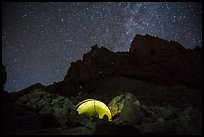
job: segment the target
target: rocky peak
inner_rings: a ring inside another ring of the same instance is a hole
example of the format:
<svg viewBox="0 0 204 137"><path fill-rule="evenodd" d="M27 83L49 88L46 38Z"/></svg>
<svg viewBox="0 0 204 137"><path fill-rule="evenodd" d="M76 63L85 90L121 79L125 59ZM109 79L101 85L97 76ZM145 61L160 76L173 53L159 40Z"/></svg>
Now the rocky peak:
<svg viewBox="0 0 204 137"><path fill-rule="evenodd" d="M156 62L163 62L164 60L168 60L170 59L174 61L178 59L185 60L183 56L183 55L187 50L178 43L173 41L169 41L156 37L148 35L142 36L144 35L135 35L137 36L133 39L129 52L135 54L136 54L137 58L138 58L142 60L148 59L148 60ZM174 63L176 63L175 61Z"/></svg>
<svg viewBox="0 0 204 137"><path fill-rule="evenodd" d="M90 92L98 88L101 82L118 76L125 76L130 78L139 79L158 84L173 85L183 85L195 88L201 87L201 55L200 48L190 49L186 49L180 44L174 41L169 41L156 37L148 35L136 35L131 45L129 52L113 52L103 47L99 48L97 45L91 46L91 51L83 56L83 60L79 60L71 64L67 74L64 79L64 92L71 94L74 93L76 94L83 91L86 93ZM195 60L196 64L195 66L193 65Z"/></svg>
<svg viewBox="0 0 204 137"><path fill-rule="evenodd" d="M83 56L83 60L85 64L93 64L91 65L103 64L109 62L113 54L113 52L104 47L99 48L97 45L95 45L91 47L91 51Z"/></svg>
<svg viewBox="0 0 204 137"><path fill-rule="evenodd" d="M142 36L144 35L136 35L131 45L129 52L135 55L137 60L141 63L140 64L144 70L148 73L148 72L155 73L155 74L159 72L162 77L166 77L166 81L168 81L173 84L174 83L188 85L188 86L199 85L201 86L201 77L198 75L201 75L201 60L202 56L201 52L201 48L197 47L194 49L187 49L185 48L180 44L174 41L169 41L161 39L160 38L148 35ZM193 84L191 79L197 79L197 85L195 81L194 80Z"/></svg>

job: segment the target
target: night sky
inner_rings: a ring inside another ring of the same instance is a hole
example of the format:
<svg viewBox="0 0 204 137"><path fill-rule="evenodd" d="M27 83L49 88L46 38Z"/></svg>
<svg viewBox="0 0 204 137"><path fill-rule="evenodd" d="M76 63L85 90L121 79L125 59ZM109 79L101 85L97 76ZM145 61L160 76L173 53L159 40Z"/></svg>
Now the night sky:
<svg viewBox="0 0 204 137"><path fill-rule="evenodd" d="M53 2L49 3L27 3L22 2L18 3L3 3L2 8L2 64L6 67L7 75L7 81L4 89L8 91L17 91L23 89L36 83L40 83L46 85L52 84L54 82L62 81L71 63L82 58L82 55L90 51L90 47L97 43L99 47L103 46L113 51L128 51L135 34L147 34L157 36L169 40L173 40L178 42L187 48L193 48L196 46L202 46L202 3L160 3L151 2L153 3L125 3L127 2L119 3L92 3L57 3Z"/></svg>

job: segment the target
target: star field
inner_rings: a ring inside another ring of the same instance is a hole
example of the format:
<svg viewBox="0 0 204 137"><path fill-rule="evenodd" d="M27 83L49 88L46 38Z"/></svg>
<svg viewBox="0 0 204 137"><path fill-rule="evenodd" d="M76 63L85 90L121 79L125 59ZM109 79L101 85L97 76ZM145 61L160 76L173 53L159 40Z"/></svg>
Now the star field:
<svg viewBox="0 0 204 137"><path fill-rule="evenodd" d="M35 83L41 83L45 85L48 85L58 81L62 81L67 72L71 62L81 59L84 54L90 51L90 47L96 44L99 46L103 46L113 51L128 51L135 34L147 34L157 36L169 40L173 40L178 42L187 48L193 48L197 46L202 46L202 3L191 3L187 2L183 3L173 2L134 2L129 3L125 2L103 3L96 2L86 3L78 3L74 2L70 3L58 3L54 2L44 3L39 2L37 3L23 2L13 3L3 3L2 8L2 64L6 67L7 75L7 81L4 89L8 91L17 91L25 88Z"/></svg>

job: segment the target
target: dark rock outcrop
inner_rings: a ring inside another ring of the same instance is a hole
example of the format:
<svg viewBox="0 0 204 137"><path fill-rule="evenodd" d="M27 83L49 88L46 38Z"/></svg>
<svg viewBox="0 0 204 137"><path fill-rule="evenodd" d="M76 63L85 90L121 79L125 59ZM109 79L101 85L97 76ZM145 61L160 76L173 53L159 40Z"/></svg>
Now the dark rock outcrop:
<svg viewBox="0 0 204 137"><path fill-rule="evenodd" d="M1 84L4 91L4 86L6 82L7 78L7 74L5 66L2 64L2 74L1 81L2 81Z"/></svg>
<svg viewBox="0 0 204 137"><path fill-rule="evenodd" d="M129 52L117 52L115 53L103 47L100 48L95 45L91 48L91 51L83 56L83 60L79 60L71 64L66 76L64 78L63 85L63 89L64 95L69 96L77 95L78 93L82 93L86 94L91 92L98 88L102 81L106 81L118 76L124 76L132 79L136 79L145 81L150 82L156 84L168 86L177 85L182 85L191 88L195 88L200 89L202 86L202 80L201 76L202 72L202 68L201 64L202 58L201 48L197 47L193 49L186 49L176 42L172 41L168 41L155 37L147 35L144 36L140 35L136 35L131 45Z"/></svg>
<svg viewBox="0 0 204 137"><path fill-rule="evenodd" d="M63 86L63 81L59 82L54 82L53 84L46 86L46 91L50 93L57 93L61 95L64 95L63 89L64 91Z"/></svg>
<svg viewBox="0 0 204 137"><path fill-rule="evenodd" d="M1 85L0 100L0 110L2 107L1 106L2 102L6 102L11 100L9 93L5 90L4 89L5 83L6 85L7 75L6 68L2 63L2 67L1 80Z"/></svg>
<svg viewBox="0 0 204 137"><path fill-rule="evenodd" d="M152 74L153 76L157 76L158 75L160 77L159 82L164 81L168 84L173 85L184 85L191 88L201 88L202 84L201 82L202 80L201 76L202 70L201 62L202 57L201 48L197 47L191 50L192 49L186 49L178 43L173 41L168 41L161 39L157 37L156 38L149 35L144 36L138 35L137 34L131 45L130 52L134 54L136 59L138 60L140 67L144 72Z"/></svg>

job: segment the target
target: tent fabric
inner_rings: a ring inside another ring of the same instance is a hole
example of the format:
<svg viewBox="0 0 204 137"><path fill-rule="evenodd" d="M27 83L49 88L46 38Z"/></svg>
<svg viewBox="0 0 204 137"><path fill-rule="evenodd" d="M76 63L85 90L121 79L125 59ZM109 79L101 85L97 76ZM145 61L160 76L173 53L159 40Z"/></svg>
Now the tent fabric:
<svg viewBox="0 0 204 137"><path fill-rule="evenodd" d="M79 115L86 115L88 117L97 116L101 119L103 119L104 115L107 115L108 116L108 120L111 121L112 117L111 112L107 106L107 105L102 102L98 100L92 99L87 99L85 100L84 100L78 103L75 107L75 108Z"/></svg>

